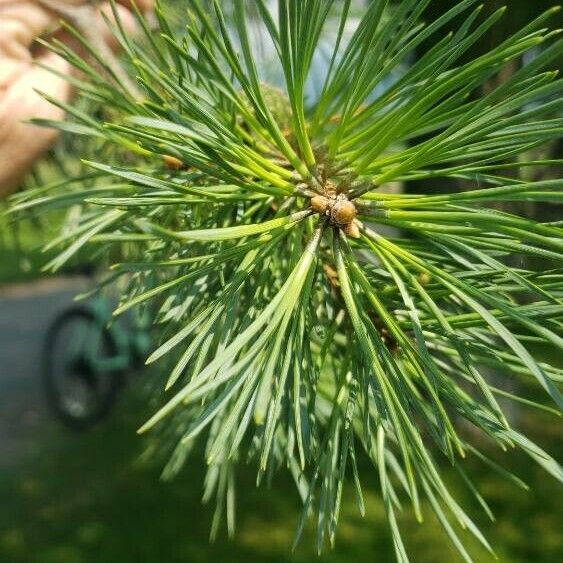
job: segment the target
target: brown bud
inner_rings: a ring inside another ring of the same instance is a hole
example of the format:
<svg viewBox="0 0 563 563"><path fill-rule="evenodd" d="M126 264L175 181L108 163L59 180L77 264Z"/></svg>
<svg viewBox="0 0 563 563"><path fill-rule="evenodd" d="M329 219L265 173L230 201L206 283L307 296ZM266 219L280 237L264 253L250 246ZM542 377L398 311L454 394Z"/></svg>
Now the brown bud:
<svg viewBox="0 0 563 563"><path fill-rule="evenodd" d="M323 269L327 277L329 282L335 289L339 287L340 285L337 271L330 265L325 263L323 266Z"/></svg>
<svg viewBox="0 0 563 563"><path fill-rule="evenodd" d="M332 208L331 213L332 220L338 225L346 225L352 222L356 215L356 210L355 205L351 202L347 200L342 200L336 202Z"/></svg>
<svg viewBox="0 0 563 563"><path fill-rule="evenodd" d="M418 277L418 280L420 284L424 286L430 283L431 279L430 275L426 272L421 272Z"/></svg>
<svg viewBox="0 0 563 563"><path fill-rule="evenodd" d="M179 159L173 156L169 155L163 155L163 160L167 168L168 168L176 170L182 169L184 167L184 163Z"/></svg>
<svg viewBox="0 0 563 563"><path fill-rule="evenodd" d="M319 195L311 198L310 202L312 210L322 215L327 211L328 207L328 200L324 197Z"/></svg>
<svg viewBox="0 0 563 563"><path fill-rule="evenodd" d="M343 230L345 234L349 237L354 238L360 238L360 231L358 225L356 221L353 221L343 226Z"/></svg>
<svg viewBox="0 0 563 563"><path fill-rule="evenodd" d="M326 192L328 196L333 197L335 197L337 193L336 187L332 182L328 181L324 184L325 193Z"/></svg>

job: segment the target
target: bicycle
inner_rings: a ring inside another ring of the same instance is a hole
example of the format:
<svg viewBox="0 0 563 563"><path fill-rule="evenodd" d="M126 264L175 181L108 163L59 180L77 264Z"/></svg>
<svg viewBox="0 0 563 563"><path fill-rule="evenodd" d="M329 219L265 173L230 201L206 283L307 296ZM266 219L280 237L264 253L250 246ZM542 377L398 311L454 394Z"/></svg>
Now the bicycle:
<svg viewBox="0 0 563 563"><path fill-rule="evenodd" d="M119 392L125 383L127 374L134 370L140 370L150 346L150 338L146 324L141 321L127 331L121 323L112 319L109 308L104 300L98 299L89 304L73 306L59 315L49 328L44 342L42 364L42 376L49 405L64 424L75 429L83 429L91 426L105 417L110 411Z"/></svg>

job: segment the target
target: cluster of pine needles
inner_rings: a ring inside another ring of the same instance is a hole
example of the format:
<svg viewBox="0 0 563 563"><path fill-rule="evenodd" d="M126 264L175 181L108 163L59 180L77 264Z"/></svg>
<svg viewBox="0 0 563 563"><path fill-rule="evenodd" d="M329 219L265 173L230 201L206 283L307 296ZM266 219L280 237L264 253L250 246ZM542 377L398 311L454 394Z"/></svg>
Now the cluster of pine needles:
<svg viewBox="0 0 563 563"><path fill-rule="evenodd" d="M160 429L159 437L174 448L164 476L172 476L202 440L208 467L204 497L218 499L214 530L225 514L229 532L235 528L235 474L238 463L255 463L260 484L281 469L290 470L304 506L298 537L308 517L316 515L318 548L334 540L345 480L353 482L360 512L364 510L358 458L369 459L376 473L398 561L408 561L396 515L407 503L422 522L422 503L430 507L465 560L470 560L454 526L469 530L490 550L485 538L450 493L440 471L441 458L458 467L461 477L489 515L488 504L463 470L463 458L472 455L518 485L522 482L481 451L486 443L523 450L560 481L563 474L555 460L510 424L509 404L561 414L563 370L537 359L534 352L544 345L562 350L563 227L507 212L512 202L561 203L561 179L546 179L561 161L540 159L538 149L562 135L563 81L550 68L563 52L563 43L546 23L558 10L550 10L484 54L471 59L469 52L503 15L503 9L483 18L475 0L464 0L432 22L423 22L428 0L370 1L350 33L351 0L279 0L274 11L266 0L209 3L189 0L180 31L168 21L166 1L157 6L158 32L136 13L142 37L135 41L124 32L115 10L114 33L121 44L125 65L139 92L132 91L79 32L74 32L87 57L56 41L50 47L71 62L78 72L68 77L81 99L105 109L96 115L52 99L69 114L65 123L39 122L87 138L97 149L80 174L14 196L11 212L41 213L70 206L74 223L49 244L62 250L47 268L56 270L85 246L107 256L119 256L104 284L122 280L117 316L132 308L148 307L162 339L147 361L161 363L168 399L140 430ZM251 28L263 27L285 81L283 90L264 84L254 52ZM338 23L319 96L311 101L305 87L328 20ZM534 380L545 392L548 406L509 390ZM413 194L409 186L422 180L441 187L440 193ZM511 62L517 69L501 82L492 80ZM384 189L394 182L403 186L399 194Z"/></svg>

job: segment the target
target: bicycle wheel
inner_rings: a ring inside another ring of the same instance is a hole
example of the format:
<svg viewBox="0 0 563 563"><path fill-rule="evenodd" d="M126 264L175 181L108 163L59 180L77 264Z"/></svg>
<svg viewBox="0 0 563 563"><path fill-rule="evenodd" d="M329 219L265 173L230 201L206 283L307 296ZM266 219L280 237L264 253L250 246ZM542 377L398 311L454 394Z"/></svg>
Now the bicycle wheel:
<svg viewBox="0 0 563 563"><path fill-rule="evenodd" d="M87 427L104 418L112 406L122 381L122 371L110 367L112 360L118 356L118 350L112 334L101 320L89 309L82 307L76 307L66 311L55 320L48 332L44 344L42 369L48 402L60 419L70 427L79 429Z"/></svg>

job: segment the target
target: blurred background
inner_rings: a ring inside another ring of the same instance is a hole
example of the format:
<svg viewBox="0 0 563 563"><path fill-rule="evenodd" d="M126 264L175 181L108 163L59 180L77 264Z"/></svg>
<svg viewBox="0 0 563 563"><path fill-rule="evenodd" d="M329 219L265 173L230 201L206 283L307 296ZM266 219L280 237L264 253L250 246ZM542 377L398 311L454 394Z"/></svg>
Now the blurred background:
<svg viewBox="0 0 563 563"><path fill-rule="evenodd" d="M55 253L40 250L54 235L62 218L54 214L47 218L0 224L0 563L165 563L222 561L299 562L315 560L312 525L293 554L291 546L301 507L293 483L281 474L269 490L255 488L255 469L242 467L238 476L237 531L234 540L228 540L222 531L215 543L208 543L213 507L201 504L204 469L201 455L196 452L178 478L168 482L160 479L163 461L135 431L154 409L152 388L162 383L157 372L135 367L151 334L135 319L127 320L107 336L102 332L100 347L117 348L123 364L119 369L124 384L107 390L99 405L79 404L80 388L74 404L55 404L44 383L49 362L61 361L49 353L56 349L62 359L71 346L69 337L53 328L53 323L73 307L73 296L92 289L99 263L88 254L79 254L64 271L49 277L39 270ZM458 497L495 547L501 561L515 563L557 563L563 560L563 502L559 485L521 453L491 453L530 486L530 492L519 489L475 461L464 463L498 518L492 525L466 490L459 487ZM394 561L393 550L378 492L376 472L363 460L359 460L366 485L367 517L359 517L352 494L345 494L335 550L327 549L317 560L322 562ZM428 521L420 527L406 510L399 521L412 562L421 563L453 562L461 560L427 510ZM563 459L559 427L552 416L514 409L512 415L522 430L557 459ZM513 0L504 19L478 46L483 51L552 5L552 1ZM64 140L36 173L36 182L42 174L68 174ZM111 293L106 304L93 304L94 318L80 324L86 330L100 326L111 303ZM494 560L467 537L471 552L479 563ZM432 1L430 11L439 14L456 1ZM560 209L525 209L533 215L560 214ZM443 468L454 489L460 478L453 469ZM498 8L502 2L484 0L486 12ZM563 358L553 358L551 350L542 350L545 358L562 365ZM546 149L561 159L561 144ZM92 419L80 424L80 417L87 417L92 408ZM63 424L60 414L65 414L72 424Z"/></svg>

